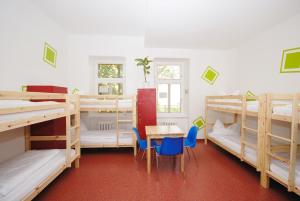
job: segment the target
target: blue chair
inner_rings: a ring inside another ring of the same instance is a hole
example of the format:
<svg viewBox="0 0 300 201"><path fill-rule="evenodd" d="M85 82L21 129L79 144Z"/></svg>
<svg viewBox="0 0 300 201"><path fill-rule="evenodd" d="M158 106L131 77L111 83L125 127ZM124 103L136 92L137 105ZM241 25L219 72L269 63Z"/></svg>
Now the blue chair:
<svg viewBox="0 0 300 201"><path fill-rule="evenodd" d="M196 141L197 137L198 129L196 126L192 126L189 131L188 134L187 138L184 139L184 146L186 149L190 160L190 155L188 150L189 148L192 152L195 159L196 160L197 160L195 156L195 154L192 148L195 148L196 146Z"/></svg>
<svg viewBox="0 0 300 201"><path fill-rule="evenodd" d="M133 130L135 132L138 142L139 148L143 151L142 160L144 156L147 149L147 140L143 140L141 139L138 131L137 128L134 127ZM153 147L157 144L156 141L152 140L151 143L151 148L155 148Z"/></svg>
<svg viewBox="0 0 300 201"><path fill-rule="evenodd" d="M158 167L158 157L162 155L169 156L175 156L181 154L183 154L183 138L173 138L165 137L167 138L163 138L162 143L159 145L155 145L156 156L157 164L157 169Z"/></svg>

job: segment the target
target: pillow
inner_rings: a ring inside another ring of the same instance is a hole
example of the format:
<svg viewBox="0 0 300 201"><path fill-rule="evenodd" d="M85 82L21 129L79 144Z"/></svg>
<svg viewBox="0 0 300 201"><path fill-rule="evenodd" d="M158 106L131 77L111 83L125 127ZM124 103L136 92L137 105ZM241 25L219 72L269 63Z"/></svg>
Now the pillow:
<svg viewBox="0 0 300 201"><path fill-rule="evenodd" d="M226 134L229 135L238 135L240 132L240 124L236 123L234 124L233 124L227 127L226 130L227 130Z"/></svg>
<svg viewBox="0 0 300 201"><path fill-rule="evenodd" d="M224 129L225 128L223 122L218 119L217 119L213 127L213 131L218 131L216 130Z"/></svg>

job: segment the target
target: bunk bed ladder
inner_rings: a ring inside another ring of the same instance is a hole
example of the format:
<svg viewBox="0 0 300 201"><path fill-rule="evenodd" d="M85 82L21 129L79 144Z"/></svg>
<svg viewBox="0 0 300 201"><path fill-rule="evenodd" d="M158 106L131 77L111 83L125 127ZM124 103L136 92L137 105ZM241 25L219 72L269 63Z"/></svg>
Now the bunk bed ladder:
<svg viewBox="0 0 300 201"><path fill-rule="evenodd" d="M241 161L243 161L245 156L245 136L246 122L246 118L247 114L246 116L247 109L246 96L243 96L242 101L242 111L241 115L242 113L241 120L241 139L240 137L241 143L240 141L241 147Z"/></svg>
<svg viewBox="0 0 300 201"><path fill-rule="evenodd" d="M295 187L295 174L296 158L297 153L298 133L298 128L299 116L298 111L299 113L298 102L299 102L298 99L297 95L294 95L293 97L292 108L292 113L291 132L291 140L290 157L288 183L288 191L293 191Z"/></svg>

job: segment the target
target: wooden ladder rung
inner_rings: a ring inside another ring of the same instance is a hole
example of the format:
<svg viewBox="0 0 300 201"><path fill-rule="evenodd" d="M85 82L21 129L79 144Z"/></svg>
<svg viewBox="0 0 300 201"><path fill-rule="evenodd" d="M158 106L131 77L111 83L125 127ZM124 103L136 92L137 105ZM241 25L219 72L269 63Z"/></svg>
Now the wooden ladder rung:
<svg viewBox="0 0 300 201"><path fill-rule="evenodd" d="M278 136L271 133L267 133L268 136L273 137L277 139L282 140L287 142L291 142L291 140L290 139Z"/></svg>
<svg viewBox="0 0 300 201"><path fill-rule="evenodd" d="M118 120L118 122L123 123L129 123L133 121L134 120Z"/></svg>
<svg viewBox="0 0 300 201"><path fill-rule="evenodd" d="M246 144L245 145L254 149L257 149L257 146L253 144L249 143L245 141L242 141L242 144Z"/></svg>
<svg viewBox="0 0 300 201"><path fill-rule="evenodd" d="M289 160L279 156L272 154L274 153L268 152L268 155L275 159L285 163L288 164L289 164Z"/></svg>
<svg viewBox="0 0 300 201"><path fill-rule="evenodd" d="M244 126L243 129L250 131L254 133L255 133L259 132L255 129L254 129Z"/></svg>
<svg viewBox="0 0 300 201"><path fill-rule="evenodd" d="M79 141L79 139L74 140L71 144L71 146L72 146L78 143Z"/></svg>

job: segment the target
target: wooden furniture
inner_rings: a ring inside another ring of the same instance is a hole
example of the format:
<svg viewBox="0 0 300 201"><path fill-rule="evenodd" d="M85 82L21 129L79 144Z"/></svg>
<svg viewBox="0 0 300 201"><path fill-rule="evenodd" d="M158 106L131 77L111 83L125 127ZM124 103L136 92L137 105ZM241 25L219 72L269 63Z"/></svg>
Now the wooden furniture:
<svg viewBox="0 0 300 201"><path fill-rule="evenodd" d="M31 129L30 127L32 137L33 136L38 135L52 136L50 135L57 135L60 133L65 133L66 131L66 123L65 116L61 118L55 119L48 121L36 124L31 125ZM69 90L65 87L54 86L46 85L28 85L30 86L26 86L27 90L27 92L35 92L56 93L60 93L67 94ZM65 148L65 141L45 141L41 142L39 141L35 141L37 142L32 142L31 145L32 149L50 149L57 148L61 149ZM58 100L60 99L56 100L52 100L51 101L60 102L64 102L64 100ZM39 100L42 101L50 101L50 100Z"/></svg>
<svg viewBox="0 0 300 201"><path fill-rule="evenodd" d="M161 139L165 137L185 137L185 133L179 128L177 126L173 125L174 126L146 126L145 128L147 140L147 171L149 175L151 172L151 139ZM184 154L182 154L181 157L181 170L183 173L184 169Z"/></svg>
<svg viewBox="0 0 300 201"><path fill-rule="evenodd" d="M137 114L138 121L137 119L138 124L137 127L139 134L140 132L141 139L146 139L145 126L157 125L156 101L156 89L154 88L146 88L144 89L138 89L137 98Z"/></svg>
<svg viewBox="0 0 300 201"><path fill-rule="evenodd" d="M102 113L115 114L115 128L112 132L111 130L101 132L101 134L99 130L89 131L81 131L81 138L94 136L94 139L98 142L81 142L81 148L92 148L115 147L132 147L134 151L134 155L136 156L136 138L132 128L136 126L136 95L129 96L107 95L80 95L80 112L93 112ZM121 124L129 124L130 128L125 130L121 130ZM120 114L129 114L131 118L125 119ZM101 138L112 139L107 141L101 140Z"/></svg>
<svg viewBox="0 0 300 201"><path fill-rule="evenodd" d="M205 122L204 131L205 143L209 140L239 158L243 161L249 164L257 169L257 171L261 171L263 166L264 161L263 156L263 142L265 126L265 107L266 95L255 96L231 95L227 96L207 96L205 99ZM240 136L237 135L233 137L240 138L232 141L234 139L229 137L218 135L213 136L208 134L208 129L212 128L214 124L209 118L209 111L212 111L231 114L233 118L232 122L225 123L226 127L237 122L240 115L241 123ZM257 128L251 128L245 124L248 117L257 118ZM255 150L255 155L250 159L247 155L246 149L250 151L252 155ZM238 148L234 148L228 144L234 142ZM247 141L247 138L252 138L257 140L253 142ZM253 101L247 101L247 99L251 99ZM251 160L254 158L256 161ZM235 143L237 141L240 143Z"/></svg>
<svg viewBox="0 0 300 201"><path fill-rule="evenodd" d="M73 138L71 138L71 127L79 128L79 120L78 116L74 119L74 123L72 126L70 114L79 114L79 100L78 96L68 96L64 94L50 93L20 92L0 91L0 115L1 119L0 124L0 130L1 134L5 134L5 131L17 128L24 127L25 143L25 151L29 151L31 148L31 143L34 141L52 141L61 140L66 141L65 155L65 159L62 165L58 166L44 179L37 185L33 187L31 191L26 193L22 200L32 200L37 195L65 169L71 166L71 163L76 160L76 166L79 167L80 147L74 142L79 141L79 135L78 128ZM41 135L37 136L32 136L30 130L30 125L55 119L65 117L67 129L65 133L60 133L59 135L51 136L45 136ZM33 102L30 100L64 100L64 102L56 103L58 102ZM32 175L27 175L29 180L33 174Z"/></svg>
<svg viewBox="0 0 300 201"><path fill-rule="evenodd" d="M299 165L297 167L297 158L299 163L299 147L298 140L299 142L300 106L300 94L267 94L267 105L266 126L265 141L264 158L265 156L264 170L262 176L263 181L262 186L268 188L269 186L269 177L287 187L288 191L292 191L299 195L300 195L300 184L296 185L296 176L298 177L299 182L299 175L295 175L297 169L299 172ZM290 126L290 133L279 133L272 129L275 121L278 123L285 124ZM297 156L297 151L298 153L298 159Z"/></svg>

